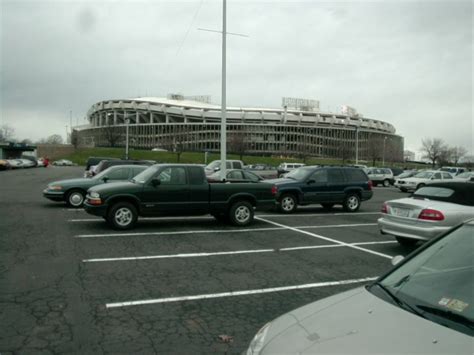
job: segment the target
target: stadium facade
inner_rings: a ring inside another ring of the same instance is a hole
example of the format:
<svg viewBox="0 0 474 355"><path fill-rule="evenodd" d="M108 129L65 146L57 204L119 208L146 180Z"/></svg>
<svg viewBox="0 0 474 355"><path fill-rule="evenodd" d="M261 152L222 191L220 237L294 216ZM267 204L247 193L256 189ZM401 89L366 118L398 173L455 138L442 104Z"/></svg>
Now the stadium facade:
<svg viewBox="0 0 474 355"><path fill-rule="evenodd" d="M354 159L355 155L356 135L359 143L359 159L364 160L382 159L382 153L386 161L403 161L403 138L397 134L393 125L382 121L363 117L351 111L344 113L326 113L308 108L244 108L228 107L227 112L227 126L228 152L262 155L305 156ZM161 148L168 150L219 152L220 148L220 132L221 110L219 106L208 103L181 98L144 98L102 101L93 105L87 113L88 125L75 127L79 146L125 146L126 125L128 120L130 146L139 149Z"/></svg>

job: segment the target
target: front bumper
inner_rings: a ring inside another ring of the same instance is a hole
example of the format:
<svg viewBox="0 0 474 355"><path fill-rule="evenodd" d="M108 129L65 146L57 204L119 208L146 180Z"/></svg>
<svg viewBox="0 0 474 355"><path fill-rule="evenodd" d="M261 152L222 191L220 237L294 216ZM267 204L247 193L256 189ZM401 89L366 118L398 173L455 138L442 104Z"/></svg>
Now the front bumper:
<svg viewBox="0 0 474 355"><path fill-rule="evenodd" d="M102 217L106 217L107 211L107 207L109 207L105 204L99 205L92 205L87 202L87 200L86 200L83 206L85 211L90 214L93 215Z"/></svg>
<svg viewBox="0 0 474 355"><path fill-rule="evenodd" d="M416 222L416 224L411 224L395 221L391 221L384 217L378 219L378 225L380 230L382 234L387 234L395 236L426 241L434 238L452 228L448 226L437 226L433 224L437 222L422 221L424 222Z"/></svg>
<svg viewBox="0 0 474 355"><path fill-rule="evenodd" d="M62 191L53 191L46 189L44 190L43 191L43 196L48 199L54 201L64 201L64 192Z"/></svg>

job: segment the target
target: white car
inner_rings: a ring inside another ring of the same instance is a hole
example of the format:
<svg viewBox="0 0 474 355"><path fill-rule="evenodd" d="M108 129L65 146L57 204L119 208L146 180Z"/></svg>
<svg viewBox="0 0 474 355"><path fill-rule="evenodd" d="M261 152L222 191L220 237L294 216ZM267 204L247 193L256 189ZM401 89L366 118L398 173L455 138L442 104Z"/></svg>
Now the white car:
<svg viewBox="0 0 474 355"><path fill-rule="evenodd" d="M441 171L433 170L429 170L427 171L423 171L417 174L412 177L400 180L398 180L399 189L404 192L408 192L417 190L419 188L424 186L428 183L433 182L439 182L448 180L452 181L453 177L450 173Z"/></svg>
<svg viewBox="0 0 474 355"><path fill-rule="evenodd" d="M7 161L12 169L22 168L23 166L23 162L19 159L8 159Z"/></svg>
<svg viewBox="0 0 474 355"><path fill-rule="evenodd" d="M454 177L454 180L457 181L474 181L474 172L464 172Z"/></svg>
<svg viewBox="0 0 474 355"><path fill-rule="evenodd" d="M75 164L71 161L66 159L60 159L62 160L55 161L51 164L58 166L72 166Z"/></svg>
<svg viewBox="0 0 474 355"><path fill-rule="evenodd" d="M30 168L35 166L35 163L32 161L28 159L18 159L20 160L22 164L21 165L22 168Z"/></svg>

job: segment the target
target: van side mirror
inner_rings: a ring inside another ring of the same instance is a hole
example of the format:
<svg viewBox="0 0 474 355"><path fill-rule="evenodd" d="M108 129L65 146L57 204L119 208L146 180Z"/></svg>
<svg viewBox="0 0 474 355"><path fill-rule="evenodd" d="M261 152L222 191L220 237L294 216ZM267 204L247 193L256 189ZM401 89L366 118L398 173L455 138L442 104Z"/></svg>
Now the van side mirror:
<svg viewBox="0 0 474 355"><path fill-rule="evenodd" d="M152 186L156 187L157 186L161 184L161 182L159 178L156 177L152 179L151 182Z"/></svg>

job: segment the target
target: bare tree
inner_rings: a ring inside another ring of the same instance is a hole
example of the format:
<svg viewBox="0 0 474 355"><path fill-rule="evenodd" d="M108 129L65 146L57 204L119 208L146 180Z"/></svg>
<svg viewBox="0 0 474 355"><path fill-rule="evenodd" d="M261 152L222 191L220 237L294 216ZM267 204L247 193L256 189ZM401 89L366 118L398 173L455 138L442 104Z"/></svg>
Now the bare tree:
<svg viewBox="0 0 474 355"><path fill-rule="evenodd" d="M460 159L461 159L466 156L468 152L466 148L462 146L456 146L452 148L451 149L451 158L455 166L456 165L457 165Z"/></svg>
<svg viewBox="0 0 474 355"><path fill-rule="evenodd" d="M46 139L46 144L63 144L63 139L61 135L57 134L55 134L48 136Z"/></svg>
<svg viewBox="0 0 474 355"><path fill-rule="evenodd" d="M1 126L0 127L0 142L3 142L12 141L14 137L14 129L10 126L6 124L5 124Z"/></svg>
<svg viewBox="0 0 474 355"><path fill-rule="evenodd" d="M336 150L339 159L340 158L342 160L342 164L344 164L346 160L351 158L354 154L353 155L353 150L348 144L344 142L341 142L337 145Z"/></svg>
<svg viewBox="0 0 474 355"><path fill-rule="evenodd" d="M73 130L70 137L71 143L74 147L75 148L77 148L79 144L79 137L78 132L77 130Z"/></svg>
<svg viewBox="0 0 474 355"><path fill-rule="evenodd" d="M119 142L121 141L122 137L122 131L121 127L109 126L103 126L101 130L102 138L107 142L110 147L116 147Z"/></svg>
<svg viewBox="0 0 474 355"><path fill-rule="evenodd" d="M247 139L247 136L245 131L239 130L241 131L236 131L229 134L228 144L229 146L229 150L231 153L238 154L240 158L241 161L243 157L243 156L246 152L248 150L249 146Z"/></svg>
<svg viewBox="0 0 474 355"><path fill-rule="evenodd" d="M383 150L383 144L382 140L378 137L374 135L370 134L368 137L367 152L368 159L373 161L373 166L375 166L376 161L381 159L382 158Z"/></svg>
<svg viewBox="0 0 474 355"><path fill-rule="evenodd" d="M28 145L32 145L33 143L31 139L26 138L26 139L21 140L20 143Z"/></svg>
<svg viewBox="0 0 474 355"><path fill-rule="evenodd" d="M426 138L422 140L422 146L420 150L423 154L423 158L429 159L432 164L433 169L437 162L442 158L446 156L446 152L447 148L443 140L439 138Z"/></svg>

